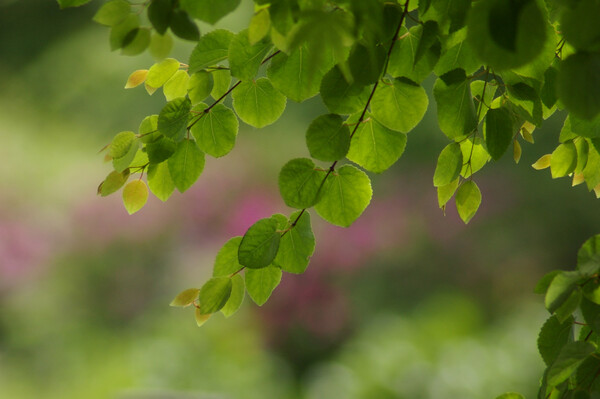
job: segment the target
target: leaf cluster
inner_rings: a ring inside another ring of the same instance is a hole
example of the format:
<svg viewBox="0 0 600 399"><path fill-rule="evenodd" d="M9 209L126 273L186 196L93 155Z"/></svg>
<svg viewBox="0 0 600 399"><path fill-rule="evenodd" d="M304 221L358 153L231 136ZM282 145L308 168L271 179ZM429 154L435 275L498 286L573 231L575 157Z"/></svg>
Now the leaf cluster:
<svg viewBox="0 0 600 399"><path fill-rule="evenodd" d="M288 99L299 103L318 95L329 112L315 118L306 129L306 145L310 158L291 159L280 168L279 187L283 202L294 210L289 216L277 215L257 221L244 235L228 241L217 256L213 278L200 288L183 291L172 305L194 305L199 325L218 310L229 316L241 305L245 290L259 306L267 300L285 272L303 273L315 246L308 208L333 225L348 227L363 213L373 197L369 173L384 173L403 155L410 132L420 123L431 102L435 102L438 125L448 142L438 156L433 181L443 211L453 198L459 217L468 224L482 204L482 194L473 175L511 150L514 161L518 164L525 145L534 144L533 131L558 110L567 112L556 149L533 164L534 169L550 168L553 178L572 176L574 186L583 182L600 196L600 26L594 17L600 14L599 0L481 0L364 1L360 0L255 0L255 11L245 30L235 33L219 29L201 35L195 20L213 24L236 9L241 0L152 0L138 5L125 0L109 0L98 11L93 20L110 28L110 48L131 56L148 50L158 62L128 76L126 89L143 85L150 95L162 88L166 103L159 113L145 117L137 130L118 133L107 147L113 169L99 187L98 194L107 196L123 187L125 209L132 214L143 207L150 191L164 202L176 190L184 193L202 174L206 155L218 158L227 155L235 146L240 121L258 129L276 122L284 112ZM579 259L577 271L554 273L537 289L546 293L546 306L554 315L545 326L542 355L548 366L539 397L560 397L564 392L581 397L594 390L576 379L580 369L596 361L594 338L598 301L594 290L597 274L595 252L587 259ZM574 341L563 332L573 324L572 312L580 307L591 332L586 339ZM186 63L169 57L173 35L196 43ZM435 81L431 100L421 83L433 73ZM58 0L61 7L79 6L88 0ZM231 95L231 107L223 102Z"/></svg>

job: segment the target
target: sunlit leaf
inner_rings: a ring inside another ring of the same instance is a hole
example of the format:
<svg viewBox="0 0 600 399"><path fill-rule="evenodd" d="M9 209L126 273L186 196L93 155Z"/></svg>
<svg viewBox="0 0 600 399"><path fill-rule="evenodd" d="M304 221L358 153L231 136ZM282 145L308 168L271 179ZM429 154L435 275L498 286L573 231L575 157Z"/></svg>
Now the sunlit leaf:
<svg viewBox="0 0 600 399"><path fill-rule="evenodd" d="M252 299L257 305L262 306L268 299L271 295L274 289L279 285L283 273L279 267L271 265L260 269L247 269L245 272L245 278L246 288L248 293Z"/></svg>
<svg viewBox="0 0 600 399"><path fill-rule="evenodd" d="M170 306L177 307L185 307L191 305L198 297L200 289L196 288L189 288L179 293L173 300L170 304Z"/></svg>
<svg viewBox="0 0 600 399"><path fill-rule="evenodd" d="M217 29L202 36L193 50L190 55L189 62L189 73L194 73L208 66L213 66L226 59L228 55L230 41L234 36L233 32L221 29Z"/></svg>
<svg viewBox="0 0 600 399"><path fill-rule="evenodd" d="M146 204L148 196L148 189L145 183L141 180L135 180L130 182L124 187L122 196L125 208L130 215L138 211Z"/></svg>
<svg viewBox="0 0 600 399"><path fill-rule="evenodd" d="M161 87L165 83L172 77L179 68L180 64L176 59L172 58L168 58L153 65L149 70L148 74L146 78L146 83L152 87L157 88Z"/></svg>
<svg viewBox="0 0 600 399"><path fill-rule="evenodd" d="M234 109L241 120L252 126L259 128L272 124L281 116L286 106L286 97L277 91L267 78L258 78L260 79L242 82L232 94Z"/></svg>
<svg viewBox="0 0 600 399"><path fill-rule="evenodd" d="M101 8L97 11L93 18L94 21L107 26L112 26L117 24L123 21L129 14L131 10L131 5L127 1L123 0L112 0L103 4Z"/></svg>
<svg viewBox="0 0 600 399"><path fill-rule="evenodd" d="M458 177L463 165L463 161L462 152L458 143L451 143L444 148L439 155L433 179L433 183L435 187L445 186L449 184Z"/></svg>
<svg viewBox="0 0 600 399"><path fill-rule="evenodd" d="M168 168L173 182L178 191L183 192L190 188L195 182L203 171L205 161L205 157L194 141L184 139L178 144L175 152L168 160Z"/></svg>
<svg viewBox="0 0 600 399"><path fill-rule="evenodd" d="M366 174L358 169L350 165L344 165L329 176L324 187L324 191L320 200L315 206L315 209L320 216L327 221L332 224L343 227L348 227L359 217L370 203L372 195L372 190L370 180Z"/></svg>
<svg viewBox="0 0 600 399"><path fill-rule="evenodd" d="M428 105L428 98L423 87L409 80L402 78L398 78L389 84L383 84L378 87L371 102L372 116L379 122L390 129L406 133L410 131L420 122L424 115Z"/></svg>
<svg viewBox="0 0 600 399"><path fill-rule="evenodd" d="M473 217L476 213L481 203L482 198L481 193L476 183L472 180L468 180L458 187L455 198L457 210L459 215L466 225Z"/></svg>
<svg viewBox="0 0 600 399"><path fill-rule="evenodd" d="M224 276L228 276L240 271L243 267L238 260L238 254L239 246L242 240L242 236L238 236L232 238L226 242L217 254L214 265L213 272L213 277Z"/></svg>
<svg viewBox="0 0 600 399"><path fill-rule="evenodd" d="M195 138L199 148L206 153L214 157L221 157L227 154L233 149L237 135L239 126L239 122L233 111L229 108L221 104L216 104L210 111L205 113L202 118L190 129Z"/></svg>
<svg viewBox="0 0 600 399"><path fill-rule="evenodd" d="M174 191L175 187L174 183L170 175L168 164L168 162L163 162L156 164L150 164L148 168L147 178L150 191L159 199L164 202L169 198Z"/></svg>
<svg viewBox="0 0 600 399"><path fill-rule="evenodd" d="M243 302L245 294L245 285L244 280L241 275L237 274L231 278L232 286L231 293L229 298L225 304L220 310L225 317L229 317L236 313L241 306Z"/></svg>
<svg viewBox="0 0 600 399"><path fill-rule="evenodd" d="M142 69L144 70L137 70L132 73L128 78L125 87L125 89L133 88L138 86L144 82L148 73L148 70Z"/></svg>

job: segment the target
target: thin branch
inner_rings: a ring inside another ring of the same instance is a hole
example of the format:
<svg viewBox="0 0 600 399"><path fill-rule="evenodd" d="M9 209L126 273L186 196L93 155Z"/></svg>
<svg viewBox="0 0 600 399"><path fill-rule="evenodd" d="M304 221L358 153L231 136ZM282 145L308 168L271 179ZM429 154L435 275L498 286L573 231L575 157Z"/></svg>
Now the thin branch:
<svg viewBox="0 0 600 399"><path fill-rule="evenodd" d="M408 13L409 0L407 0L404 6L404 10L387 52L385 64L379 79L375 82L368 99L361 113L361 114L350 135L350 139L352 139L364 119L366 113L380 81L383 78L387 72L390 57L397 39L398 35ZM317 192L320 192L327 179L334 171L338 161L334 161L329 168L321 183ZM286 229L282 234L282 237L295 226L301 217L308 208L303 208L295 220L291 223L290 228Z"/></svg>

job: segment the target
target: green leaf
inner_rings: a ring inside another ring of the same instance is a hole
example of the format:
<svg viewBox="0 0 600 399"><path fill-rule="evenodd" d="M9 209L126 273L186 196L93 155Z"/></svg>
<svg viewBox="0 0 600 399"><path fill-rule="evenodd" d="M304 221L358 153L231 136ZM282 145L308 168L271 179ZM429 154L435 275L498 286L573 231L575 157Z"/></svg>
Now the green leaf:
<svg viewBox="0 0 600 399"><path fill-rule="evenodd" d="M563 11L560 26L565 39L577 49L595 51L600 50L600 46L598 42L600 35L600 27L596 16L600 15L600 3L594 0L582 0L575 3L573 7L565 7Z"/></svg>
<svg viewBox="0 0 600 399"><path fill-rule="evenodd" d="M205 71L200 71L193 74L189 79L187 88L188 92L188 96L193 106L205 100L210 94L213 88L213 79L212 74Z"/></svg>
<svg viewBox="0 0 600 399"><path fill-rule="evenodd" d="M471 94L469 82L463 69L457 69L447 73L436 80L434 87L433 92L437 105L437 117L440 128L447 137L453 140L469 134L477 127L477 117Z"/></svg>
<svg viewBox="0 0 600 399"><path fill-rule="evenodd" d="M175 307L185 307L191 305L194 301L198 299L200 289L196 288L190 288L181 292L174 298L170 304L170 306Z"/></svg>
<svg viewBox="0 0 600 399"><path fill-rule="evenodd" d="M578 268L582 267L590 262L598 262L600 259L600 233L588 239L582 246L579 250L577 256L577 264Z"/></svg>
<svg viewBox="0 0 600 399"><path fill-rule="evenodd" d="M423 29L415 53L413 63L413 67L422 59L425 54L434 44L439 43L439 32L438 23L434 21L427 21L422 25Z"/></svg>
<svg viewBox="0 0 600 399"><path fill-rule="evenodd" d="M150 191L159 199L164 202L171 196L175 188L175 186L169 171L168 162L163 162L156 164L150 164L148 168L147 178Z"/></svg>
<svg viewBox="0 0 600 399"><path fill-rule="evenodd" d="M146 185L143 181L139 180L135 180L130 182L124 187L122 196L124 205L127 211L130 215L138 211L146 204L148 196L148 189Z"/></svg>
<svg viewBox="0 0 600 399"><path fill-rule="evenodd" d="M268 299L271 295L274 289L279 285L282 276L282 272L280 268L272 265L259 269L247 269L245 272L245 280L247 292L257 305L262 306Z"/></svg>
<svg viewBox="0 0 600 399"><path fill-rule="evenodd" d="M561 62L557 82L557 90L558 96L567 110L575 116L585 120L590 120L596 117L600 114L600 80L598 76L598 70L600 70L600 53L594 53L578 52L568 57Z"/></svg>
<svg viewBox="0 0 600 399"><path fill-rule="evenodd" d="M459 180L457 177L456 179L446 185L437 187L437 192L438 202L439 208L444 209L446 204L452 197L458 188Z"/></svg>
<svg viewBox="0 0 600 399"><path fill-rule="evenodd" d="M522 395L518 393L510 392L506 393L505 393L497 397L496 399L524 399L526 398Z"/></svg>
<svg viewBox="0 0 600 399"><path fill-rule="evenodd" d="M511 144L514 135L513 122L511 115L508 109L502 106L501 108L491 109L487 112L485 130L485 137L488 153L495 160L499 160Z"/></svg>
<svg viewBox="0 0 600 399"><path fill-rule="evenodd" d="M109 38L110 47L112 51L119 49L125 46L131 42L134 38L137 31L139 27L139 19L137 15L133 14L129 14L124 20L117 24L111 27Z"/></svg>
<svg viewBox="0 0 600 399"><path fill-rule="evenodd" d="M279 175L279 188L281 196L286 204L290 207L299 209L308 208L316 204L320 199L322 192L323 180L325 176L325 172L316 169L315 164L309 158L300 158L291 160L284 165Z"/></svg>
<svg viewBox="0 0 600 399"><path fill-rule="evenodd" d="M175 153L169 158L168 163L169 172L175 186L182 193L192 186L194 182L198 179L204 167L205 161L204 153L200 151L195 142L188 139L186 139L178 143Z"/></svg>
<svg viewBox="0 0 600 399"><path fill-rule="evenodd" d="M213 270L213 277L224 276L229 276L240 271L243 267L238 260L238 252L240 244L242 240L242 236L236 236L227 241L219 251L216 257Z"/></svg>
<svg viewBox="0 0 600 399"><path fill-rule="evenodd" d="M539 294L546 294L547 291L552 281L556 276L562 272L561 270L554 270L547 273L539 280L534 289L534 293Z"/></svg>
<svg viewBox="0 0 600 399"><path fill-rule="evenodd" d="M582 291L580 287L576 287L567 298L564 302L554 313L558 320L561 322L565 321L568 318L576 311L580 304L582 299Z"/></svg>
<svg viewBox="0 0 600 399"><path fill-rule="evenodd" d="M577 159L576 166L573 172L577 174L582 173L587 164L587 162L589 151L589 145L587 140L581 139L574 142L576 147Z"/></svg>
<svg viewBox="0 0 600 399"><path fill-rule="evenodd" d="M140 54L146 50L150 44L151 36L150 30L142 28L138 28L129 33L134 36L129 42L129 39L125 39L128 43L124 45L121 51L121 55L134 56Z"/></svg>
<svg viewBox="0 0 600 399"><path fill-rule="evenodd" d="M160 135L159 139L154 142L146 144L146 151L148 155L151 164L158 164L170 158L175 152L177 145L174 141L164 136Z"/></svg>
<svg viewBox="0 0 600 399"><path fill-rule="evenodd" d="M547 377L548 385L553 387L567 380L577 369L581 363L593 353L595 352L596 346L588 342L577 341L566 344L562 349L553 364L549 367Z"/></svg>
<svg viewBox="0 0 600 399"><path fill-rule="evenodd" d="M444 42L442 51L438 61L435 65L434 72L438 77L448 72L461 67L467 74L472 74L480 68L481 64L473 52L469 44L466 40L467 30L466 28L462 28L447 37Z"/></svg>
<svg viewBox="0 0 600 399"><path fill-rule="evenodd" d="M146 78L146 83L152 87L157 88L161 87L164 84L176 73L179 68L180 64L176 59L171 58L167 58L160 62L153 65L149 70L148 74Z"/></svg>
<svg viewBox="0 0 600 399"><path fill-rule="evenodd" d="M591 301L584 297L580 306L583 317L585 321L589 326L596 334L600 334L600 305L597 304Z"/></svg>
<svg viewBox="0 0 600 399"><path fill-rule="evenodd" d="M394 164L400 157L403 153L406 146L407 139L406 134L400 133L387 128L381 124L369 114L365 114L364 120L357 126L351 141L347 157L351 161L356 163L368 171L376 173L380 173L386 170ZM358 121L358 114L356 114L345 121L351 126Z"/></svg>
<svg viewBox="0 0 600 399"><path fill-rule="evenodd" d="M600 359L595 357L591 356L582 363L577 369L575 382L578 387L587 387L589 392L594 392L597 394L600 390L600 380L598 380L598 371L600 368ZM589 393L588 396L583 396L575 397L572 399L590 399ZM581 331L584 331L583 327Z"/></svg>
<svg viewBox="0 0 600 399"><path fill-rule="evenodd" d="M233 111L229 108L221 104L217 104L208 112L204 113L197 123L190 129L196 140L198 145L201 150L214 157L221 157L227 154L233 149L237 135L239 126L238 120Z"/></svg>
<svg viewBox="0 0 600 399"><path fill-rule="evenodd" d="M360 85L369 85L374 83L379 80L384 68L386 57L386 50L381 46L367 46L361 43L356 43L352 48L349 55L348 62L353 81Z"/></svg>
<svg viewBox="0 0 600 399"><path fill-rule="evenodd" d="M463 158L459 143L450 143L441 152L439 156L434 174L433 181L434 186L437 187L445 186L456 180L463 166Z"/></svg>
<svg viewBox="0 0 600 399"><path fill-rule="evenodd" d="M101 184L99 188L99 194L103 197L107 196L117 191L126 183L128 179L130 174L129 169L125 169L123 172L112 171L105 179Z"/></svg>
<svg viewBox="0 0 600 399"><path fill-rule="evenodd" d="M470 180L465 182L457 189L455 198L457 210L459 215L466 225L476 213L481 203L482 198L481 193L477 185L474 181Z"/></svg>
<svg viewBox="0 0 600 399"><path fill-rule="evenodd" d="M215 70L211 72L213 79L214 84L212 90L210 94L215 100L221 98L229 89L231 82L231 75L228 69L222 70Z"/></svg>
<svg viewBox="0 0 600 399"><path fill-rule="evenodd" d="M228 14L235 10L240 3L240 0L180 0L180 7L189 13L194 18L201 20L210 24L214 24Z"/></svg>
<svg viewBox="0 0 600 399"><path fill-rule="evenodd" d="M149 47L150 54L157 60L162 60L166 58L170 53L173 46L173 40L170 34L167 31L163 36L155 32L152 33Z"/></svg>
<svg viewBox="0 0 600 399"><path fill-rule="evenodd" d="M231 278L232 285L231 294L228 300L221 310L220 310L223 314L227 318L231 316L236 313L241 306L243 302L245 294L245 287L244 280L241 275L237 274Z"/></svg>
<svg viewBox="0 0 600 399"><path fill-rule="evenodd" d="M242 82L232 94L234 109L242 121L254 127L261 128L274 123L282 114L285 109L286 103L286 97L277 91L267 78L260 78L255 81L254 80Z"/></svg>
<svg viewBox="0 0 600 399"><path fill-rule="evenodd" d="M538 126L540 126L543 120L543 109L541 100L538 94L534 88L522 82L514 84L508 84L507 87L509 101L516 106L514 108L518 115L522 116L525 119Z"/></svg>
<svg viewBox="0 0 600 399"><path fill-rule="evenodd" d="M134 146L137 152L137 141L135 133L130 131L125 131L117 134L113 139L110 145L109 150L109 156L114 159L122 158L131 152L131 148Z"/></svg>
<svg viewBox="0 0 600 399"><path fill-rule="evenodd" d="M394 47L390 56L387 72L394 77L405 77L413 81L420 83L430 74L440 57L440 44L431 45L417 61L416 55L417 49L421 40L423 28L420 24L411 28L407 31L405 27L402 27L399 33L399 37Z"/></svg>
<svg viewBox="0 0 600 399"><path fill-rule="evenodd" d="M228 277L213 277L206 282L200 290L199 297L199 309L201 314L210 314L218 311L225 306L230 297L232 290L232 280Z"/></svg>
<svg viewBox="0 0 600 399"><path fill-rule="evenodd" d="M274 214L270 217L273 219L277 222L278 230L285 230L288 226L288 219L285 215L281 214Z"/></svg>
<svg viewBox="0 0 600 399"><path fill-rule="evenodd" d="M169 26L173 10L173 0L152 0L149 5L147 12L148 18L154 28L159 35L164 35L167 30Z"/></svg>
<svg viewBox="0 0 600 399"><path fill-rule="evenodd" d="M583 173L588 189L591 190L599 184L600 184L600 155L597 150L594 146L590 146L588 154L588 158L586 166L583 171Z"/></svg>
<svg viewBox="0 0 600 399"><path fill-rule="evenodd" d="M349 165L344 165L329 176L325 183L324 190L321 200L316 204L315 209L320 216L327 221L332 224L343 227L348 227L359 217L370 203L372 195L372 190L370 180L366 174L353 166Z"/></svg>
<svg viewBox="0 0 600 399"><path fill-rule="evenodd" d="M251 45L248 36L248 31L247 29L240 32L233 37L230 43L228 56L231 74L239 79L243 81L254 79L264 58L272 46L269 42L264 41Z"/></svg>
<svg viewBox="0 0 600 399"><path fill-rule="evenodd" d="M72 7L78 7L85 4L89 3L91 0L57 0L59 5L61 9Z"/></svg>
<svg viewBox="0 0 600 399"><path fill-rule="evenodd" d="M269 13L268 9L264 8L253 15L250 21L248 29L248 33L249 43L252 45L260 41L269 33L271 25Z"/></svg>
<svg viewBox="0 0 600 399"><path fill-rule="evenodd" d="M114 137L109 149L109 154L112 158L113 166L117 172L122 172L130 166L139 148L139 143L134 133L130 131L120 132Z"/></svg>
<svg viewBox="0 0 600 399"><path fill-rule="evenodd" d="M158 118L158 130L165 136L176 141L181 140L184 136L189 118L190 115L191 103L188 98L178 98L171 101L166 104L161 111Z"/></svg>
<svg viewBox="0 0 600 399"><path fill-rule="evenodd" d="M309 48L305 45L303 45L288 54L280 53L271 60L267 71L267 75L275 88L294 101L301 102L318 94L323 77L333 65L333 57L324 57L320 60L320 64L313 66L315 68L310 68L308 63L311 58L308 53L310 52Z"/></svg>
<svg viewBox="0 0 600 399"><path fill-rule="evenodd" d="M573 333L572 326L574 321L573 317L569 317L561 323L556 316L550 316L544 324L538 336L537 342L538 350L546 365L549 366L553 363L558 356L563 346L573 340Z"/></svg>
<svg viewBox="0 0 600 399"><path fill-rule="evenodd" d="M577 152L575 144L571 140L559 145L553 152L551 156L551 170L552 178L562 177L573 172L577 164Z"/></svg>
<svg viewBox="0 0 600 399"><path fill-rule="evenodd" d="M123 0L112 0L103 4L103 5L96 13L93 18L94 21L103 25L109 26L113 26L123 21L129 14L131 10L131 6L127 1Z"/></svg>
<svg viewBox="0 0 600 399"><path fill-rule="evenodd" d="M340 71L339 67L335 66L323 76L320 87L321 97L328 110L333 113L340 114L351 114L364 108L370 94L370 90L368 86L364 86L353 83L348 83Z"/></svg>
<svg viewBox="0 0 600 399"><path fill-rule="evenodd" d="M323 161L335 161L344 157L348 152L350 145L350 131L348 127L344 122L340 115L334 114L326 114L318 117L311 122L306 133L306 141L309 152L313 158Z"/></svg>
<svg viewBox="0 0 600 399"><path fill-rule="evenodd" d="M195 311L195 319L198 327L200 327L209 319L212 314L202 314L199 308L196 308Z"/></svg>
<svg viewBox="0 0 600 399"><path fill-rule="evenodd" d="M471 93L473 97L474 101L474 106L477 111L478 117L479 115L478 121L481 122L486 115L494 99L495 94L497 90L497 85L487 84L482 80L473 80L470 85ZM485 97L483 103L480 102L483 96ZM483 91L485 86L485 94Z"/></svg>
<svg viewBox="0 0 600 399"><path fill-rule="evenodd" d="M514 1L498 0L490 0L473 3L467 22L469 43L481 62L497 70L515 68L523 65L535 59L543 49L547 38L547 21L541 8L537 1L533 0Z"/></svg>
<svg viewBox="0 0 600 399"><path fill-rule="evenodd" d="M545 305L549 312L553 313L564 303L583 280L582 274L577 271L572 272L562 272L557 274L549 285L545 298Z"/></svg>
<svg viewBox="0 0 600 399"><path fill-rule="evenodd" d="M243 237L238 250L238 259L240 264L251 269L258 269L267 267L274 259L277 254L280 242L280 235L278 231L277 220L270 218L266 218L260 220L255 223L248 229Z"/></svg>
<svg viewBox="0 0 600 399"><path fill-rule="evenodd" d="M406 133L410 131L420 122L424 115L428 105L428 98L423 88L412 81L402 78L396 78L391 85L385 84L378 86L371 102L372 115L383 125L390 129Z"/></svg>
<svg viewBox="0 0 600 399"><path fill-rule="evenodd" d="M285 234L281 238L278 252L276 257L274 263L280 266L282 270L290 273L301 274L305 272L315 248L315 238L311 228L310 214L306 211L296 211L290 215L289 223L291 224L298 219L295 225Z"/></svg>
<svg viewBox="0 0 600 399"><path fill-rule="evenodd" d="M164 85L163 92L167 101L171 101L177 98L186 96L188 91L188 82L190 78L186 71L182 70L178 70Z"/></svg>
<svg viewBox="0 0 600 399"><path fill-rule="evenodd" d="M194 41L198 41L200 37L200 32L196 24L189 16L186 12L178 9L173 11L170 22L170 27L172 32L178 37L185 40Z"/></svg>
<svg viewBox="0 0 600 399"><path fill-rule="evenodd" d="M486 150L482 144L482 140L476 136L474 141L470 138L460 142L461 149L463 156L464 165L461 171L461 176L466 179L479 170L489 161L490 157Z"/></svg>
<svg viewBox="0 0 600 399"><path fill-rule="evenodd" d="M218 29L205 34L201 37L190 55L189 62L189 73L194 73L199 71L206 67L213 66L224 60L228 57L229 45L234 35L232 32L222 29Z"/></svg>

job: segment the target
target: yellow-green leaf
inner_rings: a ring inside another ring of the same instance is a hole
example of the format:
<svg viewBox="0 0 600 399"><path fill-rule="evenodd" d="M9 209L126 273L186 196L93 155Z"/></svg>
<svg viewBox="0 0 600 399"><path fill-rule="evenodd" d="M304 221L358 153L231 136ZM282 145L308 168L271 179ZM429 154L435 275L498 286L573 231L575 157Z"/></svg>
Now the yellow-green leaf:
<svg viewBox="0 0 600 399"><path fill-rule="evenodd" d="M130 215L138 211L146 204L148 197L148 189L145 183L141 180L134 180L129 183L124 187L123 192L123 202L127 211Z"/></svg>
<svg viewBox="0 0 600 399"><path fill-rule="evenodd" d="M133 88L136 87L141 84L145 82L148 72L148 70L144 69L140 70L137 70L132 73L128 78L125 87L125 89Z"/></svg>
<svg viewBox="0 0 600 399"><path fill-rule="evenodd" d="M170 304L170 306L177 307L185 307L191 305L198 297L200 289L196 288L189 288L179 293L173 300Z"/></svg>

